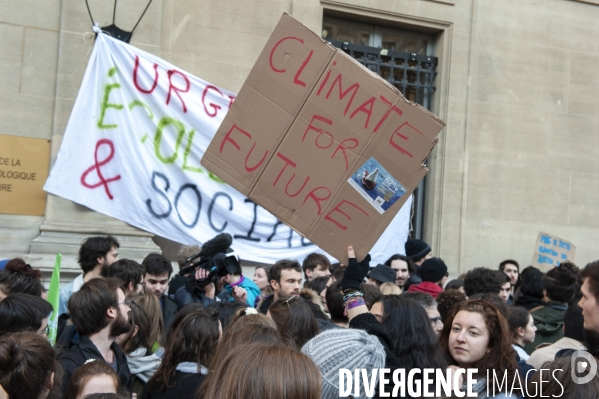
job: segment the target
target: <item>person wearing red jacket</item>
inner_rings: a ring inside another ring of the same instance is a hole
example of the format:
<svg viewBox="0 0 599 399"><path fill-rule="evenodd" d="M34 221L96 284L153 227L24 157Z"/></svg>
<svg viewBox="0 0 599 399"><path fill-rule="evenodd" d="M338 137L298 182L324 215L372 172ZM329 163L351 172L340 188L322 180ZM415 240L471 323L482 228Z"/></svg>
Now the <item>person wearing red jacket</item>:
<svg viewBox="0 0 599 399"><path fill-rule="evenodd" d="M425 260L420 268L420 276L422 280L421 284L410 285L408 292L424 292L429 294L435 299L443 290L443 286L445 283L448 276L448 269L445 263L439 258L434 257Z"/></svg>

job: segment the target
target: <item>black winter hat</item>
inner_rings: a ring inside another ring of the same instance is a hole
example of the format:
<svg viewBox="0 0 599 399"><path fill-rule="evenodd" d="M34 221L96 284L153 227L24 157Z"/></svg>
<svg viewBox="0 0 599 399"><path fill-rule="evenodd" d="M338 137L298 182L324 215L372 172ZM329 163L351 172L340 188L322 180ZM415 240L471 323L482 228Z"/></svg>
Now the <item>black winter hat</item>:
<svg viewBox="0 0 599 399"><path fill-rule="evenodd" d="M445 263L439 258L433 258L430 258L423 262L420 268L420 276L423 282L427 281L436 283L437 282L447 275L448 269Z"/></svg>
<svg viewBox="0 0 599 399"><path fill-rule="evenodd" d="M382 264L378 264L369 272L367 276L376 280L382 283L391 282L395 282L396 274L395 270L388 266Z"/></svg>
<svg viewBox="0 0 599 399"><path fill-rule="evenodd" d="M431 250L430 246L425 242L421 240L417 239L408 239L405 244L405 250L406 256L416 262L425 257Z"/></svg>

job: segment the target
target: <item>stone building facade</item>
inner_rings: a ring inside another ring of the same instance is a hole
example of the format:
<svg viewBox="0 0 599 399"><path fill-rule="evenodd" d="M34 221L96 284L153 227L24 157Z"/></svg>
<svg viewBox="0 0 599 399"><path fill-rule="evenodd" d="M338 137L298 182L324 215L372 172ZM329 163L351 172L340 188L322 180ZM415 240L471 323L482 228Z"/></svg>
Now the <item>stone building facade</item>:
<svg viewBox="0 0 599 399"><path fill-rule="evenodd" d="M478 266L495 267L502 259L515 258L525 265L532 261L534 243L539 230L556 235L577 244L576 262L581 265L599 257L594 246L599 238L599 65L599 0L178 0L153 0L133 35L131 44L158 56L218 86L237 93L282 13L289 13L317 33L327 35L326 23L336 23L359 40L364 29L375 36L385 32L425 39L428 54L438 58L436 88L428 108L448 123L429 159L424 206L423 238L430 243L434 254L443 258L454 275ZM85 0L5 0L0 3L0 134L51 139L51 164L55 159L94 42ZM50 270L55 252L63 252L65 271L78 271L75 254L83 237L95 234L115 234L122 241L121 256L140 260L147 252L168 246L166 241L68 201L49 194L44 217L0 214L0 259L24 255L32 265ZM147 5L146 1L117 2L115 24L130 31ZM88 0L93 19L103 27L112 23L114 2L106 0Z"/></svg>

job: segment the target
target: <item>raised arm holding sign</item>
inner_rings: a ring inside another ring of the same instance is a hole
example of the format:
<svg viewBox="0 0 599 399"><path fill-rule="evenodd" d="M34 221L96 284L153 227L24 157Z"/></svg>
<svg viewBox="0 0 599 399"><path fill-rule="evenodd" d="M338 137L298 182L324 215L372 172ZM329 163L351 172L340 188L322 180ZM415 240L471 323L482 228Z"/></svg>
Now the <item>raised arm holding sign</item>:
<svg viewBox="0 0 599 399"><path fill-rule="evenodd" d="M338 259L345 260L348 255L340 249L352 243L359 259L365 256L427 172L423 163L437 141L437 136L445 124L425 109L406 100L396 88L317 36L290 16L284 14L258 59L234 103L202 159L202 163L206 168L262 206L301 234Z"/></svg>

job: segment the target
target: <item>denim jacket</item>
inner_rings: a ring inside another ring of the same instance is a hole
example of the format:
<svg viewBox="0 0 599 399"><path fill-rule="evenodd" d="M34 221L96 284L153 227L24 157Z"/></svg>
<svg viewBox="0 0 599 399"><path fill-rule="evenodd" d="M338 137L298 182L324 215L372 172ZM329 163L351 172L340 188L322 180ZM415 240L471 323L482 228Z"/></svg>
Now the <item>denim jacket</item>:
<svg viewBox="0 0 599 399"><path fill-rule="evenodd" d="M58 315L65 314L69 314L68 307L68 301L74 292L79 291L84 283L83 278L84 274L80 274L82 275L77 276L73 281L60 289L59 304Z"/></svg>

